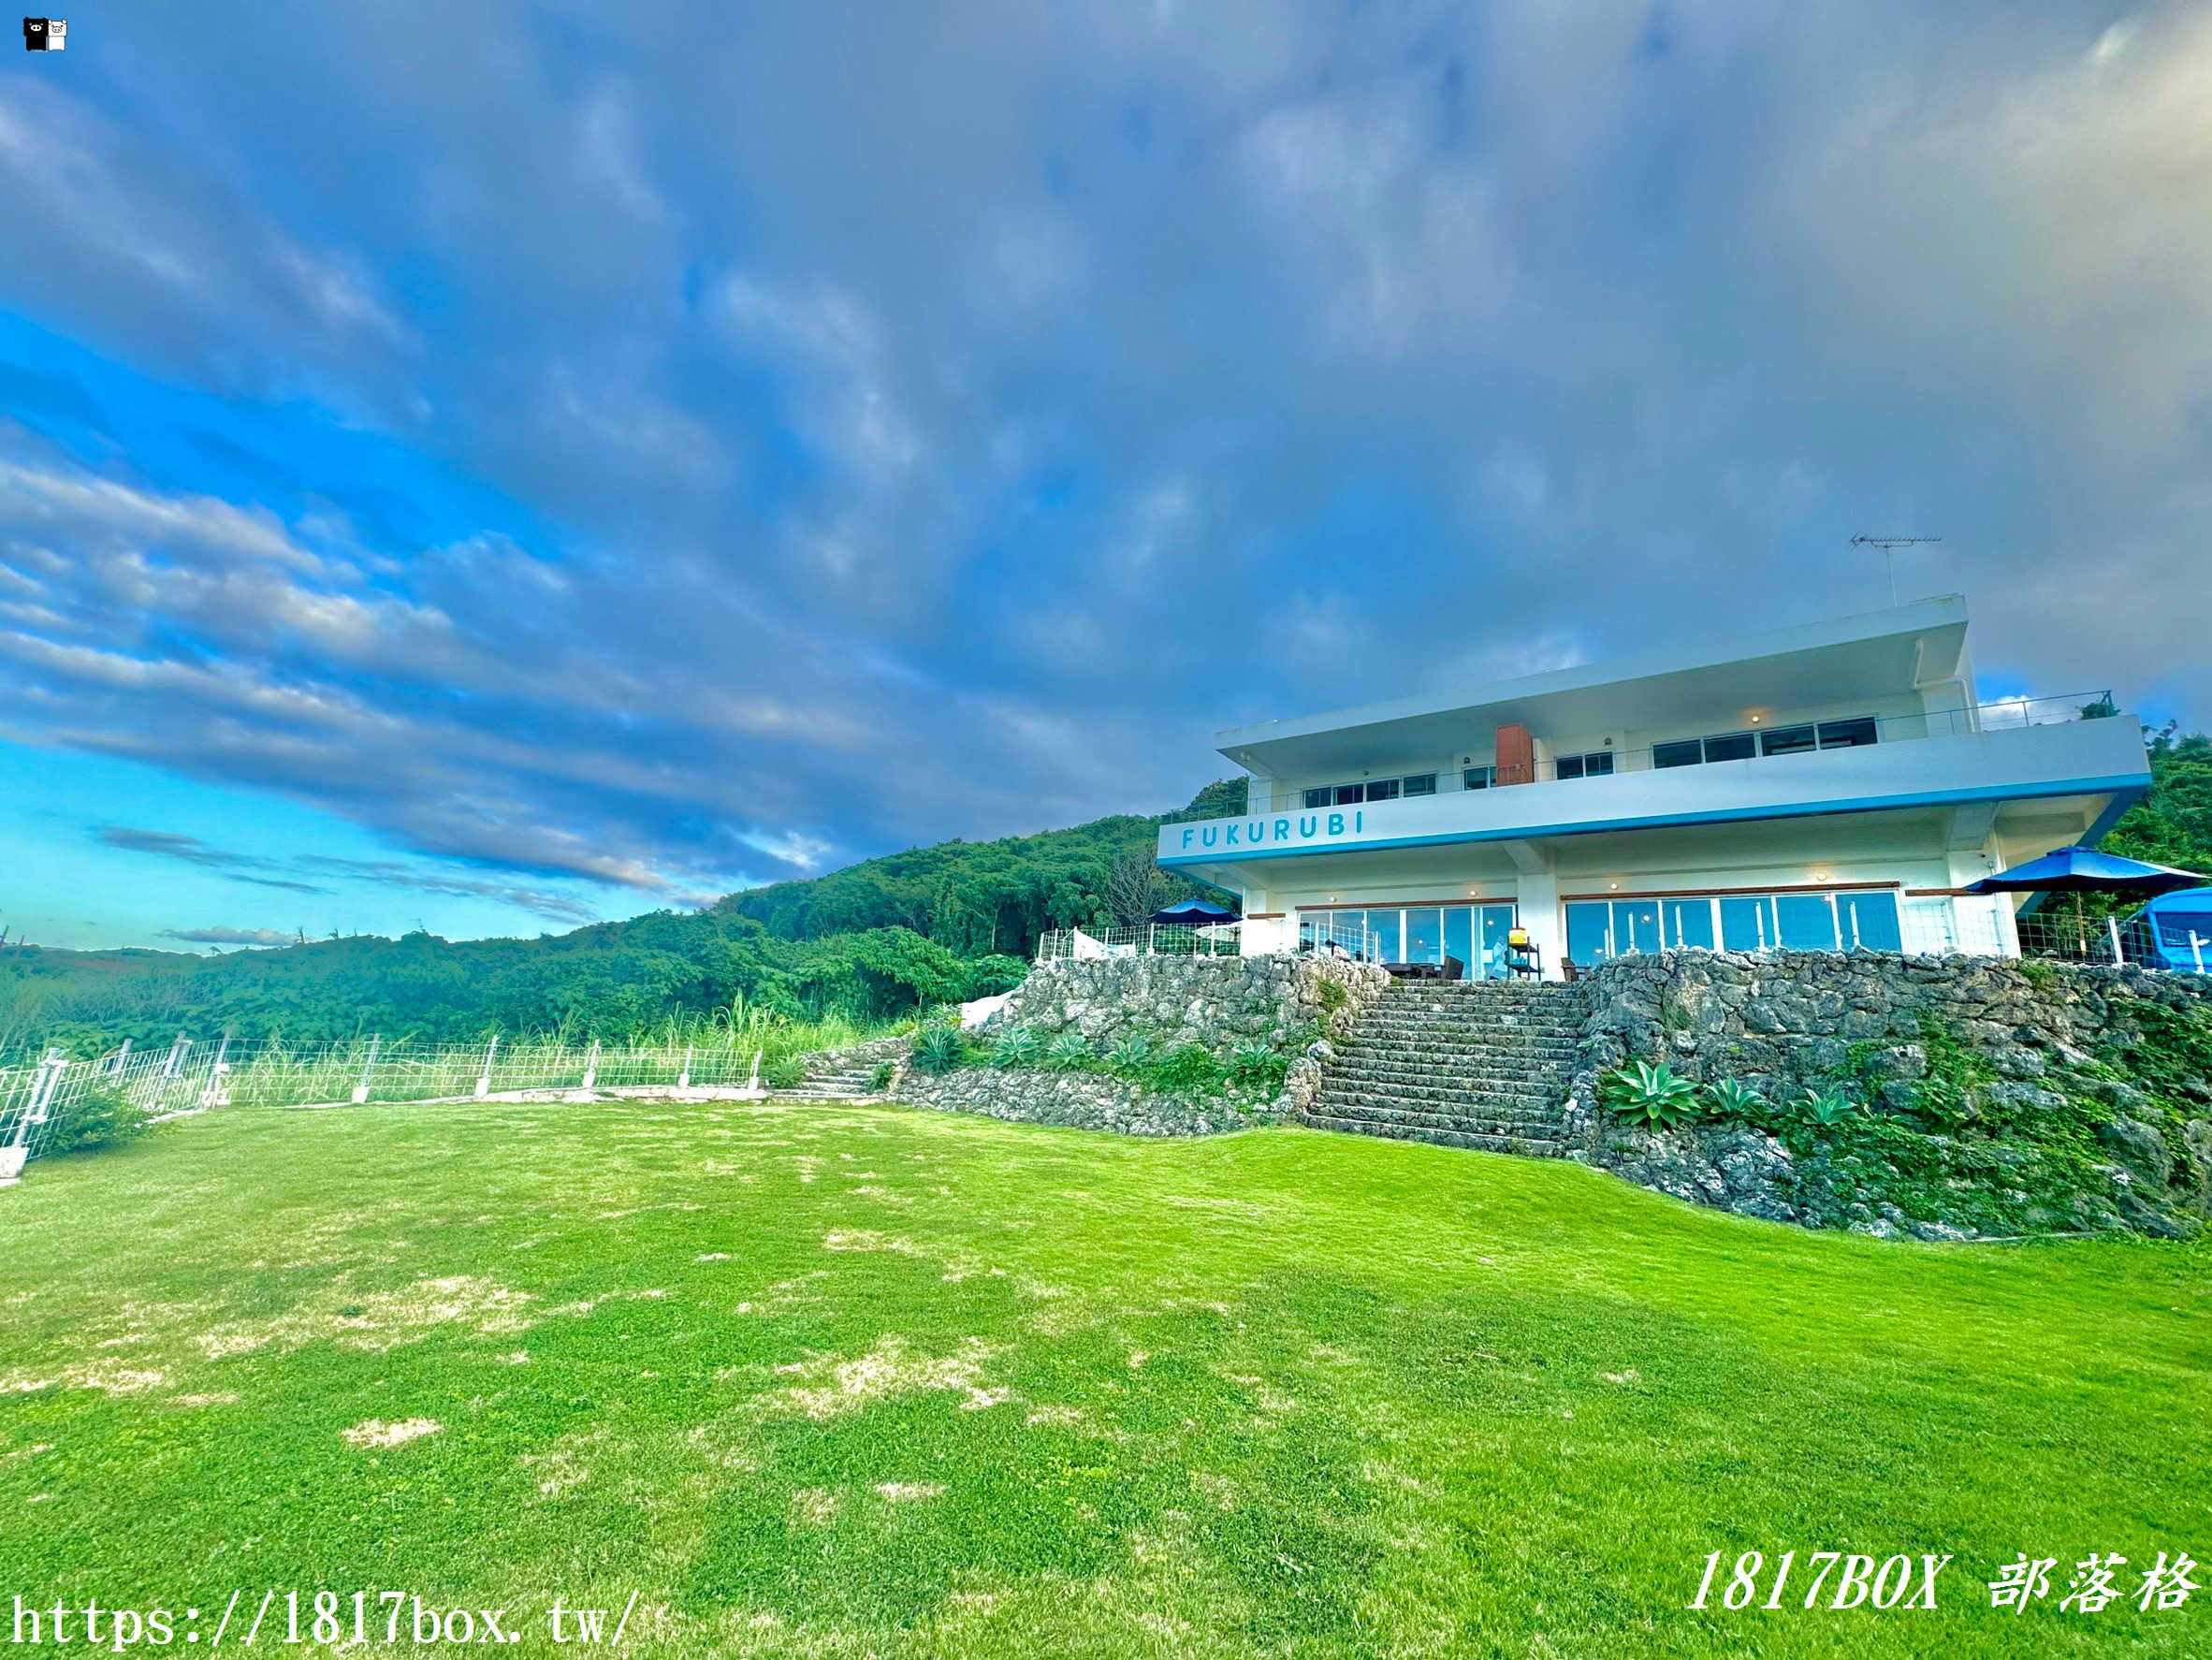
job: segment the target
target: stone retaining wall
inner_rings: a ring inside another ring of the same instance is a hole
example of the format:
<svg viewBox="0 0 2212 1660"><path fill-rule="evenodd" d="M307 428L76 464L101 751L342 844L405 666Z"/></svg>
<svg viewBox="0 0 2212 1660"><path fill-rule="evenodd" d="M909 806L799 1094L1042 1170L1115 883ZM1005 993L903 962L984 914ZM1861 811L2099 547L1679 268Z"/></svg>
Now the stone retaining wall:
<svg viewBox="0 0 2212 1660"><path fill-rule="evenodd" d="M1199 1136L1244 1128L1252 1122L1224 1101L1193 1101L1171 1096L1146 1096L1135 1083L1093 1073L1063 1073L978 1066L935 1076L905 1070L893 1085L891 1098L897 1102L939 1110L977 1114L1007 1120L1113 1131L1140 1136Z"/></svg>
<svg viewBox="0 0 2212 1660"><path fill-rule="evenodd" d="M2069 1094L2092 1097L2112 1110L2096 1133L2109 1154L2110 1188L2053 1227L2127 1225L2160 1233L2183 1230L2176 1212L2212 1209L2212 1078L2180 1078L2160 1109L2126 1077L2146 1039L2146 1006L2212 1012L2212 977L1986 958L1783 952L1754 955L1692 950L1619 958L1591 973L1596 1006L1585 1028L1566 1116L1582 1158L1648 1186L1731 1210L1792 1221L1809 1220L1790 1202L1793 1156L1775 1137L1739 1125L1650 1133L1626 1129L1599 1109L1598 1087L1604 1074L1632 1060L1660 1063L1701 1085L1734 1076L1778 1102L1847 1080L1873 1112L1911 1118L1931 1062L1923 1033L1932 1023L1964 1050L1978 1075L1976 1104L2017 1114L2065 1108ZM1851 1224L1875 1233L1963 1236L1941 1221L1906 1216L1870 1198Z"/></svg>
<svg viewBox="0 0 2212 1660"><path fill-rule="evenodd" d="M1047 1040L1067 1029L1080 1030L1097 1051L1109 1050L1125 1037L1141 1032L1166 1049L1194 1041L1223 1056L1239 1044L1259 1040L1280 1047L1305 1027L1319 1026L1323 1036L1343 1037L1389 983L1389 976L1377 966L1310 956L1200 957L1136 955L1108 958L1061 959L1037 966L985 1027L990 1032L1025 1023ZM1342 1001L1321 991L1331 982L1344 989Z"/></svg>
<svg viewBox="0 0 2212 1660"><path fill-rule="evenodd" d="M1332 1036L1342 1041L1389 983L1387 973L1374 965L1317 958L1130 956L1056 961L1038 966L983 1026L986 1036L1026 1025L1047 1042L1064 1031L1078 1030L1101 1056L1130 1036L1143 1035L1161 1052L1193 1042L1225 1059L1240 1044L1257 1041L1280 1049L1298 1042L1282 1094L1249 1115L1225 1101L1145 1094L1134 1083L1092 1073L968 1066L936 1077L902 1069L893 1085L893 1099L917 1105L977 1113L1007 1119L1157 1135L1207 1135L1272 1120L1312 1100Z"/></svg>

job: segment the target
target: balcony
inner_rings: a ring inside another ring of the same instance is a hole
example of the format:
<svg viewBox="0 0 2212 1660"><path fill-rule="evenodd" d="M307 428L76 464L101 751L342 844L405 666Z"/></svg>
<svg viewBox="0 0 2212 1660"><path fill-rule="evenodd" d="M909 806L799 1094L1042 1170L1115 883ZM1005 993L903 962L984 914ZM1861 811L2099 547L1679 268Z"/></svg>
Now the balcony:
<svg viewBox="0 0 2212 1660"><path fill-rule="evenodd" d="M2148 786L2148 773L2138 723L2098 693L2064 699L2017 700L1876 722L1872 738L1821 747L1817 728L1810 748L1666 765L1667 750L1612 752L1612 770L1559 778L1556 762L1539 763L1532 782L1308 808L1302 792L1265 798L1266 805L1237 818L1167 825L1158 839L1160 864L1189 866L1320 852L1533 837L1964 803L2092 795L2131 798Z"/></svg>

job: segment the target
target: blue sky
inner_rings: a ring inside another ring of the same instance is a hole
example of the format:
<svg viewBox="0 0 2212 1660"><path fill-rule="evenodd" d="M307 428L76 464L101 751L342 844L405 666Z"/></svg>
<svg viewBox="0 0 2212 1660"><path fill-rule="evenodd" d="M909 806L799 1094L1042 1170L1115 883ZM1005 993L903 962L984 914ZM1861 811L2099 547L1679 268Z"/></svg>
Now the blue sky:
<svg viewBox="0 0 2212 1660"><path fill-rule="evenodd" d="M50 943L212 945L340 931L532 932L703 897L949 836L987 837L1177 804L1218 770L1215 728L1878 604L1881 567L1846 544L1860 530L1940 531L1941 549L1899 560L1905 591L1965 590L1990 692L2103 689L2145 714L2203 723L2212 633L2212 19L2201 7L1627 5L519 6L458 2L434 20L386 6L78 8L65 52L0 59L0 923Z"/></svg>

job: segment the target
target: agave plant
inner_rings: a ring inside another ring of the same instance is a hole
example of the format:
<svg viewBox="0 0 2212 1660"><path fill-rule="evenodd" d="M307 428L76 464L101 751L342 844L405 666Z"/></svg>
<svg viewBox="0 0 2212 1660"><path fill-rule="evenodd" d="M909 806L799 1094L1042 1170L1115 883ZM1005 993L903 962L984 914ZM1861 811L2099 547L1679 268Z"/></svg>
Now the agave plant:
<svg viewBox="0 0 2212 1660"><path fill-rule="evenodd" d="M1241 1082L1254 1082L1264 1078L1269 1071L1275 1057L1274 1052L1267 1042L1249 1041L1235 1046L1230 1057L1230 1071Z"/></svg>
<svg viewBox="0 0 2212 1660"><path fill-rule="evenodd" d="M1087 1065L1093 1057L1091 1044L1080 1030L1069 1029L1058 1035L1045 1050L1044 1063L1053 1070L1064 1071L1080 1070Z"/></svg>
<svg viewBox="0 0 2212 1660"><path fill-rule="evenodd" d="M921 1031L915 1041L912 1056L914 1067L924 1072L941 1074L954 1070L966 1057L960 1032L953 1026L937 1025Z"/></svg>
<svg viewBox="0 0 2212 1660"><path fill-rule="evenodd" d="M1860 1109L1856 1103L1839 1090L1831 1087L1824 1091L1806 1090L1792 1103L1797 1114L1811 1123L1821 1127L1835 1127L1858 1115Z"/></svg>
<svg viewBox="0 0 2212 1660"><path fill-rule="evenodd" d="M1004 1070L1035 1066L1042 1055L1043 1043L1038 1033L1026 1024L1014 1024L998 1035L992 1058L994 1067Z"/></svg>
<svg viewBox="0 0 2212 1660"><path fill-rule="evenodd" d="M1675 1075L1667 1066L1637 1061L1609 1073L1601 1084L1601 1098L1620 1117L1655 1129L1671 1129L1695 1121L1699 1114L1697 1086L1692 1080Z"/></svg>
<svg viewBox="0 0 2212 1660"><path fill-rule="evenodd" d="M1724 1119L1748 1122L1765 1102L1765 1098L1758 1089L1733 1077L1724 1077L1706 1085L1705 1097L1716 1114Z"/></svg>
<svg viewBox="0 0 2212 1660"><path fill-rule="evenodd" d="M1156 1046L1151 1038L1141 1032L1133 1032L1127 1035L1113 1049L1109 1058L1113 1067L1126 1072L1141 1071L1151 1064L1156 1056Z"/></svg>

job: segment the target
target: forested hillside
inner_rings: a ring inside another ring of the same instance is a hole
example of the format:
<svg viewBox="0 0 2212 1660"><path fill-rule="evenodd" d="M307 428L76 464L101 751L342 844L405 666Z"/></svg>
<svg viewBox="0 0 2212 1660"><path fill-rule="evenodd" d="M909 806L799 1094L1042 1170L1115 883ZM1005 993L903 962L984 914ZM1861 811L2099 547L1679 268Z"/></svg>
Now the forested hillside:
<svg viewBox="0 0 2212 1660"><path fill-rule="evenodd" d="M2176 727L2171 722L2163 731L2148 737L2154 783L2151 793L2125 815L2101 844L2105 850L2134 858L2212 875L2212 738L2203 734L2176 736Z"/></svg>
<svg viewBox="0 0 2212 1660"><path fill-rule="evenodd" d="M1212 784L1180 812L1154 817L1117 816L1075 828L979 844L954 841L862 863L822 878L735 895L700 914L656 913L532 939L444 940L428 934L343 939L212 957L139 950L87 953L35 948L0 950L0 1054L57 1038L81 1046L128 1036L142 1044L182 1031L314 1041L371 1032L444 1041L565 1027L582 1036L622 1037L656 1027L674 1013L708 1012L739 997L795 1015L838 1010L865 1019L1004 989L1018 980L1044 928L1133 922L1192 888L1152 865L1157 827L1179 818L1242 811L1244 781Z"/></svg>

